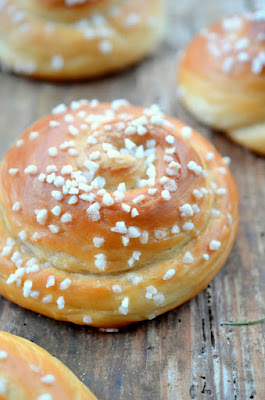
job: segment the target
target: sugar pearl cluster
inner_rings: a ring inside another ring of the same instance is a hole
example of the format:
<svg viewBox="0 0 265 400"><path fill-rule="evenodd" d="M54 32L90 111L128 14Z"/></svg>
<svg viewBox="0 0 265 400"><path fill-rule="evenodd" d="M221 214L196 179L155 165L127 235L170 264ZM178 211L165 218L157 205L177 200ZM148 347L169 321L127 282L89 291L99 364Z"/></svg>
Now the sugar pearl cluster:
<svg viewBox="0 0 265 400"><path fill-rule="evenodd" d="M209 197L216 198L208 218L217 220L222 214L218 207L218 202L226 193L228 189L217 184L207 169L215 168L216 175L223 179L227 172L227 159L214 168L215 154L211 151L200 157L195 153L184 162L177 148L180 144L188 147L194 134L190 127L173 125L156 104L144 109L133 108L124 98L113 101L109 106L103 106L97 100L72 102L69 108L62 103L53 109L49 124L51 136L48 147L42 147L45 132L33 130L27 133L15 143L15 151L22 152L33 143L45 153L45 163L29 163L22 166L14 162L6 168L15 188L20 179L30 180L32 186L38 186L38 193L48 193L49 206L31 210L31 217L34 222L35 232L25 227L19 231L17 237L8 237L0 255L9 259L15 267L6 280L6 285L14 285L22 291L24 297L46 304L54 304L60 311L68 308L64 293L74 287L76 277L65 274L63 279L57 277L57 265L49 261L42 263L38 258L28 254L26 244L41 246L45 237L60 238L73 236L81 218L90 228L90 234L87 238L86 248L92 261L87 266L87 273L98 273L99 280L114 269L115 265L109 256L108 246L110 241L117 250L123 249L123 272L111 286L111 294L119 299L118 313L125 316L129 313L131 301L123 287L145 283L137 269L142 267L152 259L156 245L166 252L177 243L185 242L184 253L175 253L173 257L188 268L198 261L198 255L186 247L190 240L200 237L200 226L195 223L202 213L204 201ZM161 210L173 209L174 218L163 227L158 217L150 230L149 221L144 222L147 204L149 209L161 204ZM145 300L158 307L166 301L165 294L154 286L147 283L142 289ZM206 263L223 245L216 237L210 239L199 259ZM12 198L11 211L18 221L27 205L18 198ZM165 285L176 277L176 267L170 267L161 272L161 280ZM43 291L34 287L34 278L48 269ZM183 173L192 184L183 195L179 185ZM82 324L94 323L89 311L82 319ZM58 144L55 140L63 129L63 140ZM112 213L111 226L107 222L107 213ZM150 247L152 251L147 259L144 251ZM60 164L58 160L66 160L66 164ZM123 180L116 179L121 175ZM228 218L231 223L231 214ZM180 197L183 201L178 203Z"/></svg>
<svg viewBox="0 0 265 400"><path fill-rule="evenodd" d="M265 20L265 13L263 9L251 12L241 15L236 15L224 18L221 25L222 30L221 33L205 29L202 33L207 40L207 47L208 51L220 64L224 72L228 74L233 72L236 66L249 66L251 72L256 75L261 74L265 65L265 49L264 45L265 41L265 35L262 23L264 24ZM245 33L246 30L254 31L249 33ZM258 27L253 30L254 26Z"/></svg>

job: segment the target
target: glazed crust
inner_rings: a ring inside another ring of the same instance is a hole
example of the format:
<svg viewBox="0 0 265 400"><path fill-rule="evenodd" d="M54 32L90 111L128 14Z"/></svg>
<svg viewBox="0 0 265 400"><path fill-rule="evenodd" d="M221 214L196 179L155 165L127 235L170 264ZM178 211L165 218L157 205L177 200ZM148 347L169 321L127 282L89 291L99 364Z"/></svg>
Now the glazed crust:
<svg viewBox="0 0 265 400"><path fill-rule="evenodd" d="M5 0L0 7L0 61L4 67L18 73L41 79L52 80L72 80L96 77L118 71L135 63L151 52L161 38L164 25L164 11L163 0L105 0L77 2L58 0L50 1L38 0Z"/></svg>
<svg viewBox="0 0 265 400"><path fill-rule="evenodd" d="M96 398L84 384L65 366L57 359L40 347L33 343L20 337L4 332L0 332L0 400L7 400L96 400Z"/></svg>
<svg viewBox="0 0 265 400"><path fill-rule="evenodd" d="M0 199L1 205L0 240L1 258L0 291L7 298L24 307L56 319L106 328L115 328L156 316L174 308L196 295L207 286L227 259L235 238L238 223L237 192L232 176L220 155L207 140L181 122L163 115L156 106L146 109L132 106L121 99L108 104L82 101L73 103L69 109L61 105L50 115L34 123L11 148L2 162L0 170ZM54 214L59 205L61 212Z"/></svg>
<svg viewBox="0 0 265 400"><path fill-rule="evenodd" d="M179 70L179 81L181 89L181 98L188 109L201 121L217 129L225 131L233 140L261 154L265 154L265 71L263 67L265 61L264 57L265 43L265 15L263 10L243 15L236 15L228 17L205 30L195 37L185 50L181 59Z"/></svg>

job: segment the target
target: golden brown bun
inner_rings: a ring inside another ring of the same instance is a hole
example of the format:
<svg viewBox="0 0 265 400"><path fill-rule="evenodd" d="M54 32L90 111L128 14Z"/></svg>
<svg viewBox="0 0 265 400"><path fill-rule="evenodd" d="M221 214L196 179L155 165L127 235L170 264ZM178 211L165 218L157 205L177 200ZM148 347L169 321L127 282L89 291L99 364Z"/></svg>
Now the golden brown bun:
<svg viewBox="0 0 265 400"><path fill-rule="evenodd" d="M95 77L114 72L134 64L152 51L161 38L164 25L164 9L163 0L64 0L4 0L0 5L0 61L4 67L18 73L41 79L54 80L70 80Z"/></svg>
<svg viewBox="0 0 265 400"><path fill-rule="evenodd" d="M212 26L193 39L185 51L182 58L179 71L179 82L181 86L181 96L185 105L199 120L215 128L226 131L233 140L261 154L265 154L265 18L265 11L257 11L248 14L231 16Z"/></svg>
<svg viewBox="0 0 265 400"><path fill-rule="evenodd" d="M156 106L144 109L130 105L125 100L116 100L110 104L82 101L72 103L70 109L61 104L51 114L32 125L9 150L0 167L0 202L1 206L0 235L1 262L0 291L5 297L24 307L56 319L106 328L115 328L159 315L185 302L205 288L225 262L233 244L238 223L237 192L232 176L219 154L207 140L181 122L163 115Z"/></svg>
<svg viewBox="0 0 265 400"><path fill-rule="evenodd" d="M40 347L33 343L20 337L4 332L0 331L0 400L96 400L96 398L84 384L65 366L57 359Z"/></svg>

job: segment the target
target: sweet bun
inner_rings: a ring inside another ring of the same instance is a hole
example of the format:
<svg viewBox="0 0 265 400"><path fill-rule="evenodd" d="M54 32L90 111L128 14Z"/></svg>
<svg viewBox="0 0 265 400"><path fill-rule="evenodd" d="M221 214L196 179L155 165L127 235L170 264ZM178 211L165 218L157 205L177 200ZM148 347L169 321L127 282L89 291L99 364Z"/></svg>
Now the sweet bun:
<svg viewBox="0 0 265 400"><path fill-rule="evenodd" d="M259 153L265 154L265 23L265 10L261 10L239 15L230 16L204 30L197 36L193 40L185 50L179 67L179 79L182 100L188 109L201 121L217 129L225 131L234 141Z"/></svg>
<svg viewBox="0 0 265 400"><path fill-rule="evenodd" d="M0 332L0 400L96 400L96 398L84 384L65 366L57 359L40 347L33 343L20 337L4 332Z"/></svg>
<svg viewBox="0 0 265 400"><path fill-rule="evenodd" d="M116 100L110 104L82 101L72 103L69 108L62 104L55 108L51 114L32 125L17 141L5 156L0 168L0 202L1 206L0 227L0 292L7 298L21 306L56 319L105 328L115 328L156 316L174 308L197 294L207 286L227 259L235 238L238 220L237 193L234 181L225 163L212 145L196 132L179 121L164 115L156 105L145 109L128 104L125 100Z"/></svg>
<svg viewBox="0 0 265 400"><path fill-rule="evenodd" d="M134 64L152 51L161 38L164 25L164 9L163 0L64 0L5 0L0 3L0 63L6 68L18 73L41 79L52 80L71 80L95 77L114 72Z"/></svg>

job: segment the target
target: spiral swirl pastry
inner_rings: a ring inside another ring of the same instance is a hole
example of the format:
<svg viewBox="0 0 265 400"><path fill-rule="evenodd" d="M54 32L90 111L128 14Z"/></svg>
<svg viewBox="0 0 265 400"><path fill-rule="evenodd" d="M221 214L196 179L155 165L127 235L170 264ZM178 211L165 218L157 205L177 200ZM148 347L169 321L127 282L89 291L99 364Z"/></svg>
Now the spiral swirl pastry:
<svg viewBox="0 0 265 400"><path fill-rule="evenodd" d="M76 376L57 359L40 347L33 343L20 337L4 332L0 332L0 400L96 400L96 398L84 384L76 378Z"/></svg>
<svg viewBox="0 0 265 400"><path fill-rule="evenodd" d="M259 153L265 154L265 18L265 10L258 10L249 13L227 17L207 29L205 29L197 36L193 40L185 50L180 64L179 77L181 88L181 96L185 105L199 120L213 127L226 132L234 141Z"/></svg>
<svg viewBox="0 0 265 400"><path fill-rule="evenodd" d="M89 102L82 100L71 104L70 109L62 104L55 108L52 114L32 125L17 141L5 156L0 168L0 195L1 211L0 234L1 257L0 291L7 298L25 307L56 319L106 328L115 328L141 320L152 318L181 304L203 290L225 262L234 241L237 225L237 194L234 182L224 161L208 141L182 122L165 116L156 105L144 109L130 105L124 100L116 100L109 104L101 104L95 100Z"/></svg>
<svg viewBox="0 0 265 400"><path fill-rule="evenodd" d="M163 0L21 0L1 0L0 5L0 61L3 67L17 73L41 79L52 80L71 80L96 77L114 72L134 64L152 51L161 38L164 25L164 9Z"/></svg>

